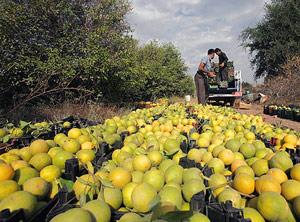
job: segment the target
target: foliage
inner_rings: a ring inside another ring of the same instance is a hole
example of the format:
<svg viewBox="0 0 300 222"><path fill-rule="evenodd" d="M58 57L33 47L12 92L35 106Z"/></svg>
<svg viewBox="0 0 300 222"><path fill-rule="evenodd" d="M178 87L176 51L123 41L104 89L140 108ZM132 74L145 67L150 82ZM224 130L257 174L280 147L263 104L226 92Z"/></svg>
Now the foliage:
<svg viewBox="0 0 300 222"><path fill-rule="evenodd" d="M157 98L170 97L175 95L180 96L187 94L192 94L194 90L194 86L191 76L186 75L187 69L181 56L179 51L171 44L165 44L161 45L156 42L152 42L136 49L136 54L134 60L134 65L130 67L130 71L124 80L123 90L121 87L120 90L119 97L123 94L125 100L153 100ZM126 95L123 93L130 92Z"/></svg>
<svg viewBox="0 0 300 222"><path fill-rule="evenodd" d="M247 82L242 82L242 87L243 91L247 91L252 92L253 90L253 85L251 83Z"/></svg>
<svg viewBox="0 0 300 222"><path fill-rule="evenodd" d="M300 105L300 87L299 89L300 81L300 56L295 56L288 59L287 63L283 65L281 69L283 73L271 79L268 79L262 87L256 90L262 92L270 97L269 104L279 104L288 105L292 104L296 105Z"/></svg>
<svg viewBox="0 0 300 222"><path fill-rule="evenodd" d="M139 46L137 41L130 36L131 29L126 20L127 13L131 10L131 6L127 0L81 0L77 1L59 0L47 0L19 1L5 0L0 2L0 102L2 111L18 108L29 103L34 104L38 102L47 103L54 101L58 104L68 98L79 98L84 95L95 101L130 101L155 98L161 96L180 95L192 90L192 83L186 73L186 69L179 52L171 45L150 44L145 46Z"/></svg>
<svg viewBox="0 0 300 222"><path fill-rule="evenodd" d="M241 35L242 45L250 50L252 57L251 63L256 70L255 77L258 78L266 76L271 77L277 75L282 71L281 66L286 62L288 57L295 55L300 53L300 22L299 24L300 16L300 0L272 0L270 3L266 4L266 14L263 20L254 27L245 29Z"/></svg>

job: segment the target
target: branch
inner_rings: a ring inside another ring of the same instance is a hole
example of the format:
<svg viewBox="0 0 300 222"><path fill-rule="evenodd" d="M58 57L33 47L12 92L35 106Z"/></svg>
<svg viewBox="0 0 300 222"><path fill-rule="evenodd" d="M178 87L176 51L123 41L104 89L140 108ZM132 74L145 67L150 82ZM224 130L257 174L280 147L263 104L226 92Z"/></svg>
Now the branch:
<svg viewBox="0 0 300 222"><path fill-rule="evenodd" d="M41 96L49 94L57 93L61 91L65 91L69 90L80 91L87 93L92 94L93 92L89 90L71 87L69 87L64 88L57 88L42 92L29 98L28 97L25 99L20 103L10 110L8 113L14 112L16 110L30 101Z"/></svg>

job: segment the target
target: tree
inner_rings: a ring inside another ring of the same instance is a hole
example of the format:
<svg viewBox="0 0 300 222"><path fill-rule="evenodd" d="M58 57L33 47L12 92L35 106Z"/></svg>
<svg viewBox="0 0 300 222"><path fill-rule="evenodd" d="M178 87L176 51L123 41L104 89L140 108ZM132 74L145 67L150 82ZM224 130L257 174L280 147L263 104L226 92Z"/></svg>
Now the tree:
<svg viewBox="0 0 300 222"><path fill-rule="evenodd" d="M89 95L93 101L104 101L111 102L143 100L175 95L182 95L193 90L193 83L186 73L186 67L179 51L172 44L160 45L156 43L139 46L138 41L131 36L131 29L126 20L126 16L131 9L130 3L126 0L79 0L75 1L63 0L21 0L17 1L9 0L2 0L0 5L0 114L8 110L15 109L27 104L46 103L53 101L57 103L62 102L68 97L74 100L83 95Z"/></svg>
<svg viewBox="0 0 300 222"><path fill-rule="evenodd" d="M52 97L64 100L66 91L74 95L81 91L92 93L95 98L101 94L104 81L109 78L114 79L109 75L118 75L118 71L122 69L126 62L128 42L134 41L126 34L131 30L125 19L126 14L130 11L130 4L124 0L104 0L100 1L82 0L77 1L59 0L49 0L19 1L1 0L0 15L0 104L5 108L16 107L37 98L47 100Z"/></svg>
<svg viewBox="0 0 300 222"><path fill-rule="evenodd" d="M182 96L188 94L193 94L194 90L194 84L192 78L187 73L187 68L177 48L171 44L160 44L157 42L151 42L143 46L139 46L137 45L131 49L136 53L131 53L130 60L128 60L129 65L128 68L122 71L122 81L117 86L119 87L114 87L114 94L113 98L122 98L123 101L130 101L153 100L157 98L176 96Z"/></svg>
<svg viewBox="0 0 300 222"><path fill-rule="evenodd" d="M251 83L247 82L242 82L242 87L243 91L247 91L252 92L253 90L253 85Z"/></svg>
<svg viewBox="0 0 300 222"><path fill-rule="evenodd" d="M266 4L266 14L262 21L254 27L245 29L241 34L242 44L245 47L249 49L252 56L251 63L256 70L255 74L255 78L266 77L264 76L270 77L278 75L282 70L281 68L286 62L289 57L295 55L300 54L300 22L299 24L300 16L300 0L272 0L270 4Z"/></svg>

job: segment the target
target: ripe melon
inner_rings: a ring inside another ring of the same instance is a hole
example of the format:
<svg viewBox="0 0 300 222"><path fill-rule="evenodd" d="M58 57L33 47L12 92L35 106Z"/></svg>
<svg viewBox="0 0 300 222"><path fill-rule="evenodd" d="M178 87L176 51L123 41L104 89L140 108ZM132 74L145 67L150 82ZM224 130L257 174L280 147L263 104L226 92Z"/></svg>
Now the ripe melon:
<svg viewBox="0 0 300 222"><path fill-rule="evenodd" d="M292 208L293 206L293 211L298 220L300 219L300 196L296 197L293 201Z"/></svg>
<svg viewBox="0 0 300 222"><path fill-rule="evenodd" d="M240 174L241 173L247 174L252 177L254 178L255 174L252 168L246 165L247 166L241 166L236 169L234 173L236 175Z"/></svg>
<svg viewBox="0 0 300 222"><path fill-rule="evenodd" d="M131 213L127 213L122 216L118 222L143 222L143 221L142 217L135 213L129 212Z"/></svg>
<svg viewBox="0 0 300 222"><path fill-rule="evenodd" d="M246 159L248 159L252 157L254 157L255 153L256 153L256 149L255 146L249 143L245 143L240 146L240 151Z"/></svg>
<svg viewBox="0 0 300 222"><path fill-rule="evenodd" d="M145 172L150 169L151 165L151 162L149 158L145 155L139 155L135 157L134 156L133 162L133 166L134 170Z"/></svg>
<svg viewBox="0 0 300 222"><path fill-rule="evenodd" d="M184 197L186 201L190 202L193 196L194 195L204 190L205 188L205 186L202 180L194 179L193 179L184 183L184 185L182 187L182 192Z"/></svg>
<svg viewBox="0 0 300 222"><path fill-rule="evenodd" d="M67 210L67 211L56 216L52 219L51 220L50 222L75 222L73 221L80 222L94 222L92 215L88 210L80 208L72 208L74 209Z"/></svg>
<svg viewBox="0 0 300 222"><path fill-rule="evenodd" d="M214 173L220 173L224 171L225 167L223 161L217 158L214 158L210 160L207 164L208 167L212 169Z"/></svg>
<svg viewBox="0 0 300 222"><path fill-rule="evenodd" d="M36 154L30 159L29 164L33 166L33 167L39 171L40 171L45 167L51 165L52 161L51 157L46 153L38 153Z"/></svg>
<svg viewBox="0 0 300 222"><path fill-rule="evenodd" d="M25 168L21 168L17 170L16 171L14 178L14 179L19 185L23 185L28 179L32 178L37 177L39 176L39 172L35 169L30 167L23 167Z"/></svg>
<svg viewBox="0 0 300 222"><path fill-rule="evenodd" d="M239 151L241 144L239 140L237 139L231 139L227 141L225 145L225 147L233 152L235 152Z"/></svg>
<svg viewBox="0 0 300 222"><path fill-rule="evenodd" d="M251 166L256 176L260 176L267 173L269 169L268 165L268 161L263 159L258 159L260 160L256 160Z"/></svg>
<svg viewBox="0 0 300 222"><path fill-rule="evenodd" d="M241 166L247 166L247 164L244 160L238 159L236 159L236 161L235 159L231 165L231 171L234 173L236 169L237 169Z"/></svg>
<svg viewBox="0 0 300 222"><path fill-rule="evenodd" d="M125 206L125 207L129 208L133 208L132 199L131 200L132 193L134 189L138 184L133 182L126 184L125 186L122 190L123 203Z"/></svg>
<svg viewBox="0 0 300 222"><path fill-rule="evenodd" d="M95 158L95 152L92 150L84 149L86 150L79 150L76 154L77 158L79 159L81 163L86 164L89 162L93 161Z"/></svg>
<svg viewBox="0 0 300 222"><path fill-rule="evenodd" d="M28 162L27 162L23 160L16 160L12 162L11 161L11 166L12 166L14 170L16 170L23 167L28 167L29 166Z"/></svg>
<svg viewBox="0 0 300 222"><path fill-rule="evenodd" d="M264 192L259 195L257 203L257 208L260 213L266 220L271 221L296 221L293 217L293 216L285 199L279 193L275 192Z"/></svg>
<svg viewBox="0 0 300 222"><path fill-rule="evenodd" d="M294 199L295 197L300 196L300 182L295 180L288 180L284 182L283 182L281 186L282 191L282 195L286 198L285 199L289 201Z"/></svg>
<svg viewBox="0 0 300 222"><path fill-rule="evenodd" d="M222 160L226 166L231 165L232 163L235 159L234 153L230 150L229 149L225 149L223 150L218 154L218 158Z"/></svg>
<svg viewBox="0 0 300 222"><path fill-rule="evenodd" d="M172 181L177 183L180 184L182 183L183 173L183 167L179 165L173 165L169 167L165 173L164 178L165 176L165 182L168 183Z"/></svg>
<svg viewBox="0 0 300 222"><path fill-rule="evenodd" d="M161 206L164 208L168 208L167 207L173 211L181 209L183 200L182 198L181 191L173 187L168 186L170 187L165 187L161 190L159 194Z"/></svg>
<svg viewBox="0 0 300 222"><path fill-rule="evenodd" d="M30 151L30 148L29 147L25 147L21 149L20 148L19 155L21 158L22 159L27 162L31 159L32 155Z"/></svg>
<svg viewBox="0 0 300 222"><path fill-rule="evenodd" d="M79 199L81 194L86 194L89 192L93 194L96 194L96 190L91 186L88 184L94 184L92 185L100 187L100 183L97 179L97 178L93 176L88 174L83 174L85 175L80 176L80 180L77 179L74 184L73 187L73 189L77 198L78 199Z"/></svg>
<svg viewBox="0 0 300 222"><path fill-rule="evenodd" d="M291 178L295 180L300 181L300 163L296 164L292 167L292 168L290 172L290 174Z"/></svg>
<svg viewBox="0 0 300 222"><path fill-rule="evenodd" d="M37 206L37 200L34 195L31 194L25 191L17 191L4 198L0 203L0 211L4 210L5 209L9 209L11 212L19 209L23 209L25 213L26 218L28 218L34 213L35 209Z"/></svg>
<svg viewBox="0 0 300 222"><path fill-rule="evenodd" d="M234 208L240 208L241 200L241 195L236 191L230 188L225 188L218 196L218 202L221 203L225 203L227 201L231 201Z"/></svg>
<svg viewBox="0 0 300 222"><path fill-rule="evenodd" d="M73 128L69 130L68 133L68 137L72 139L78 139L82 134L81 130L77 128Z"/></svg>
<svg viewBox="0 0 300 222"><path fill-rule="evenodd" d="M212 175L211 175L208 182L209 188L210 186L213 191L213 194L216 198L227 186L227 180L225 176L221 174L217 173Z"/></svg>
<svg viewBox="0 0 300 222"><path fill-rule="evenodd" d="M184 169L183 174L183 183L187 182L188 180L195 179L202 180L202 173L200 169L193 167L195 168L192 168Z"/></svg>
<svg viewBox="0 0 300 222"><path fill-rule="evenodd" d="M46 197L49 193L50 189L50 184L46 181L43 179L39 177L33 177L35 178L28 179L23 185L23 190L28 192L34 195L40 199L42 199Z"/></svg>
<svg viewBox="0 0 300 222"><path fill-rule="evenodd" d="M79 151L80 149L80 143L77 141L73 139L68 139L64 141L63 146L62 146L64 150L71 153L75 153Z"/></svg>
<svg viewBox="0 0 300 222"><path fill-rule="evenodd" d="M180 142L179 144L178 140L170 138L168 138L165 142L163 146L164 150L167 154L167 155L171 155L175 153L180 150Z"/></svg>
<svg viewBox="0 0 300 222"><path fill-rule="evenodd" d="M197 213L193 213L193 215L187 219L186 219L182 222L210 222L209 218L203 214L198 212Z"/></svg>
<svg viewBox="0 0 300 222"><path fill-rule="evenodd" d="M56 179L57 179L61 176L61 172L60 168L54 165L51 165L47 166L40 171L40 177L47 181L47 182L51 182L55 180Z"/></svg>
<svg viewBox="0 0 300 222"><path fill-rule="evenodd" d="M150 211L152 209L153 205L157 200L158 202L158 196L155 189L150 185L146 183L141 183L135 187L132 193L132 202L134 209L142 213L146 213Z"/></svg>
<svg viewBox="0 0 300 222"><path fill-rule="evenodd" d="M137 183L141 183L143 180L144 173L140 171L134 171L131 173L132 177L132 182Z"/></svg>
<svg viewBox="0 0 300 222"><path fill-rule="evenodd" d="M109 179L111 180L112 184L114 187L122 189L123 187L131 181L131 175L129 171L125 169L120 167L113 168L109 175Z"/></svg>
<svg viewBox="0 0 300 222"><path fill-rule="evenodd" d="M233 188L240 192L244 194L252 194L254 192L255 188L255 182L253 177L247 174L242 173L235 175L233 182Z"/></svg>
<svg viewBox="0 0 300 222"><path fill-rule="evenodd" d="M52 159L53 165L54 165L60 168L61 170L65 168L65 162L68 160L73 158L73 154L69 152L65 151L61 151L59 152L54 156L53 161Z"/></svg>
<svg viewBox="0 0 300 222"><path fill-rule="evenodd" d="M64 150L60 147L53 147L49 149L48 154L52 159L53 159L58 152L62 151Z"/></svg>
<svg viewBox="0 0 300 222"><path fill-rule="evenodd" d="M161 190L163 186L165 181L164 178L164 174L159 170L155 169L151 169L151 170L146 172L143 177L143 182L147 183L153 186L156 190L156 191L160 191Z"/></svg>
<svg viewBox="0 0 300 222"><path fill-rule="evenodd" d="M265 192L271 191L274 192L281 193L281 187L278 181L271 176L269 175L264 175L262 176L256 180L255 184L255 188L256 190L259 194Z"/></svg>
<svg viewBox="0 0 300 222"><path fill-rule="evenodd" d="M276 168L272 168L267 172L268 173L266 174L271 176L278 181L279 184L281 184L286 181L288 180L288 178L284 171L280 170L282 169Z"/></svg>
<svg viewBox="0 0 300 222"><path fill-rule="evenodd" d="M291 159L289 158L288 153L287 153L283 151L279 151L281 152L277 152L269 161L269 164L271 168L278 168L284 171L286 171L291 168L293 167L293 163Z"/></svg>
<svg viewBox="0 0 300 222"><path fill-rule="evenodd" d="M49 149L49 146L45 140L39 139L34 141L30 144L29 148L32 155L34 155L38 153L47 153Z"/></svg>
<svg viewBox="0 0 300 222"><path fill-rule="evenodd" d="M3 180L5 181L0 181L0 201L11 194L19 190L20 188L18 184L17 185L16 181L12 180Z"/></svg>
<svg viewBox="0 0 300 222"><path fill-rule="evenodd" d="M14 169L8 164L4 163L0 163L0 181L9 180L13 178L15 173Z"/></svg>
<svg viewBox="0 0 300 222"><path fill-rule="evenodd" d="M244 217L246 219L251 219L251 221L256 222L265 222L265 220L259 212L255 209L248 207L247 207L243 209Z"/></svg>
<svg viewBox="0 0 300 222"><path fill-rule="evenodd" d="M122 204L122 191L119 189L115 188L105 187L103 191L103 197L104 201L114 209L116 210L119 209Z"/></svg>
<svg viewBox="0 0 300 222"><path fill-rule="evenodd" d="M148 157L150 160L152 164L152 166L157 166L161 163L163 159L163 155L158 151L156 150L154 150L148 153Z"/></svg>

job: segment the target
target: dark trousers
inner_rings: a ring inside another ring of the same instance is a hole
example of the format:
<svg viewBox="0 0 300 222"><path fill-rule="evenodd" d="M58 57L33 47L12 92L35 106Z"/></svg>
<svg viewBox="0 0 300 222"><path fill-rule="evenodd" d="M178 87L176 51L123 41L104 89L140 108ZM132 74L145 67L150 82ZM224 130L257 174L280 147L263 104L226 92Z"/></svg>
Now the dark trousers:
<svg viewBox="0 0 300 222"><path fill-rule="evenodd" d="M198 99L198 103L200 104L200 103L204 105L205 104L206 104L209 94L208 91L208 84L207 77L203 74L201 74L197 73L194 78L196 87L196 91Z"/></svg>
<svg viewBox="0 0 300 222"><path fill-rule="evenodd" d="M227 67L223 68L220 68L219 70L221 81L227 81L228 80Z"/></svg>

